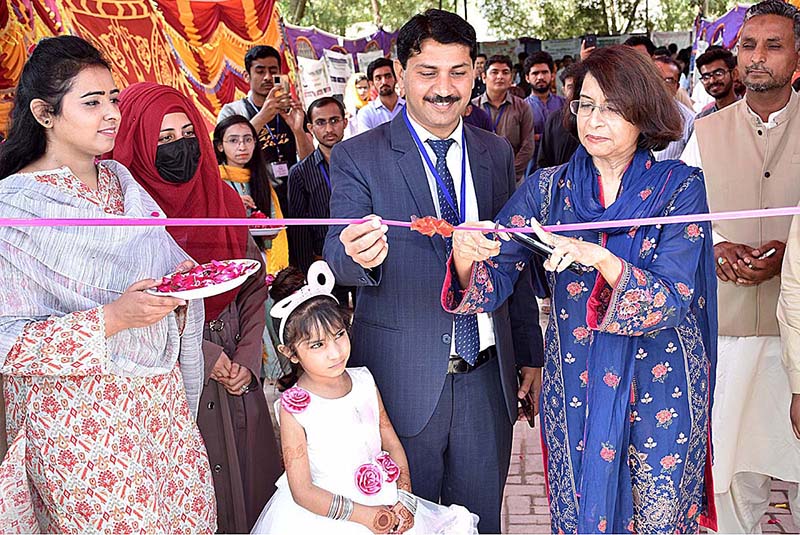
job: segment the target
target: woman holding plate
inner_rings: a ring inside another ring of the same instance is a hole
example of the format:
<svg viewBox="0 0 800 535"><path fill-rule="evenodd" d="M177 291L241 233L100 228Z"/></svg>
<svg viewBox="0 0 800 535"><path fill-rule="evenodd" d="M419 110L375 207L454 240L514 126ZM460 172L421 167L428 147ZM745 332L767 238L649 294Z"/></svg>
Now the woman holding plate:
<svg viewBox="0 0 800 535"><path fill-rule="evenodd" d="M213 484L206 451L195 421L203 378L202 332L203 314L201 303L146 293L159 283L152 278L194 265L162 227L37 227L4 225L0 227L0 372L3 376L10 447L0 468L0 531L7 533L212 533L216 530ZM9 140L0 147L0 217L94 219L129 217L144 218L159 214L161 209L120 163L95 157L113 149L119 124L118 93L109 66L97 49L78 37L62 36L41 40L28 59L17 87Z"/></svg>
<svg viewBox="0 0 800 535"><path fill-rule="evenodd" d="M262 335L265 325L264 303L267 296L263 259L247 228L230 226L210 227L167 227L178 244L197 262L245 258L257 260L262 268L237 289L204 299L205 321L203 349L205 360L205 380L197 421L207 447L215 485L219 532L249 532L263 507L274 491L274 485L281 472L280 460L270 416L259 378L262 356ZM244 207L237 193L221 180L212 145L202 116L188 99L173 88L149 82L130 85L120 96L120 133L112 156L126 165L137 180L171 218L209 217L214 218L240 218L245 216Z"/></svg>

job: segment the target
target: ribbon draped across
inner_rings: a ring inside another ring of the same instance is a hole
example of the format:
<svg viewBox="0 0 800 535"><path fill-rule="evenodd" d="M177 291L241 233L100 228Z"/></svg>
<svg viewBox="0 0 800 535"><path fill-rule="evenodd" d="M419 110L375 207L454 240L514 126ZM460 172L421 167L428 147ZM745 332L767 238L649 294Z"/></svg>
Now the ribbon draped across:
<svg viewBox="0 0 800 535"><path fill-rule="evenodd" d="M142 217L65 218L0 218L0 226L27 227L57 227L80 226L100 227L113 226L244 226L264 225L264 221L245 218L164 218L155 216L150 218ZM599 230L620 227L633 227L649 225L747 219L794 216L800 214L800 206L776 208L669 216L632 218L594 221L572 224L543 226L544 230L551 232L589 230ZM276 226L343 225L364 223L370 219L312 218L272 218L269 223ZM472 230L486 232L533 233L532 227L501 227L488 231L485 227L459 226L463 230ZM411 222L381 219L382 223L389 226L411 228Z"/></svg>

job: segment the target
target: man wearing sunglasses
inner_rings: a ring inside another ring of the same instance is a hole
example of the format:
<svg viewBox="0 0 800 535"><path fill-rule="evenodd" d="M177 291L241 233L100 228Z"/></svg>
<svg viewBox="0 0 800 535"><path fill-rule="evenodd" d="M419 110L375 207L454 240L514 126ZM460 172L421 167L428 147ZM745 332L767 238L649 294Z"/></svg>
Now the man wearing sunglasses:
<svg viewBox="0 0 800 535"><path fill-rule="evenodd" d="M738 78L738 72L736 68L737 59L731 52L723 48L713 48L700 55L696 60L696 65L700 74L700 79L707 93L714 98L715 102L704 109L696 116L696 120L720 110L736 102L739 98L734 90L735 82Z"/></svg>

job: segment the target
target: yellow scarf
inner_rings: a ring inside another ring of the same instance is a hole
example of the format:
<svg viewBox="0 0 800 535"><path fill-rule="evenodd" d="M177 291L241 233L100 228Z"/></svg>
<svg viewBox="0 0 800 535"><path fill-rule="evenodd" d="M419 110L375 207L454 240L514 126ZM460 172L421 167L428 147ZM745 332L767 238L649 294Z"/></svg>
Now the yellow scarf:
<svg viewBox="0 0 800 535"><path fill-rule="evenodd" d="M249 169L225 165L220 165L219 169L222 180L238 183L249 183L251 177L251 173Z"/></svg>
<svg viewBox="0 0 800 535"><path fill-rule="evenodd" d="M267 265L267 272L271 274L275 274L282 269L288 266L288 242L286 230L282 230L271 242L269 247L264 252ZM226 181L238 183L249 183L251 176L250 170L245 168L240 168L224 165L219 166L221 178ZM270 193L272 208L271 218L281 218L283 217L278 198L272 186L270 184Z"/></svg>

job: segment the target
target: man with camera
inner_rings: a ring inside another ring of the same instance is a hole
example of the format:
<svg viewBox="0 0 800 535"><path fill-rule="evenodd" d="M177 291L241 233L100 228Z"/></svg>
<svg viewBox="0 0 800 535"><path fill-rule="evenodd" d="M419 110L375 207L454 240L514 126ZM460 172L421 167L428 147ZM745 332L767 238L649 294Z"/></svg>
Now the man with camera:
<svg viewBox="0 0 800 535"><path fill-rule="evenodd" d="M284 214L288 208L287 185L289 170L296 162L310 154L314 149L310 134L305 130L305 114L300 103L292 97L285 76L280 75L281 63L280 53L273 47L261 45L250 49L245 56L245 79L250 85L250 90L245 98L226 104L218 115L217 122L235 114L247 117L259 133L259 140L262 152L273 177L272 182Z"/></svg>

